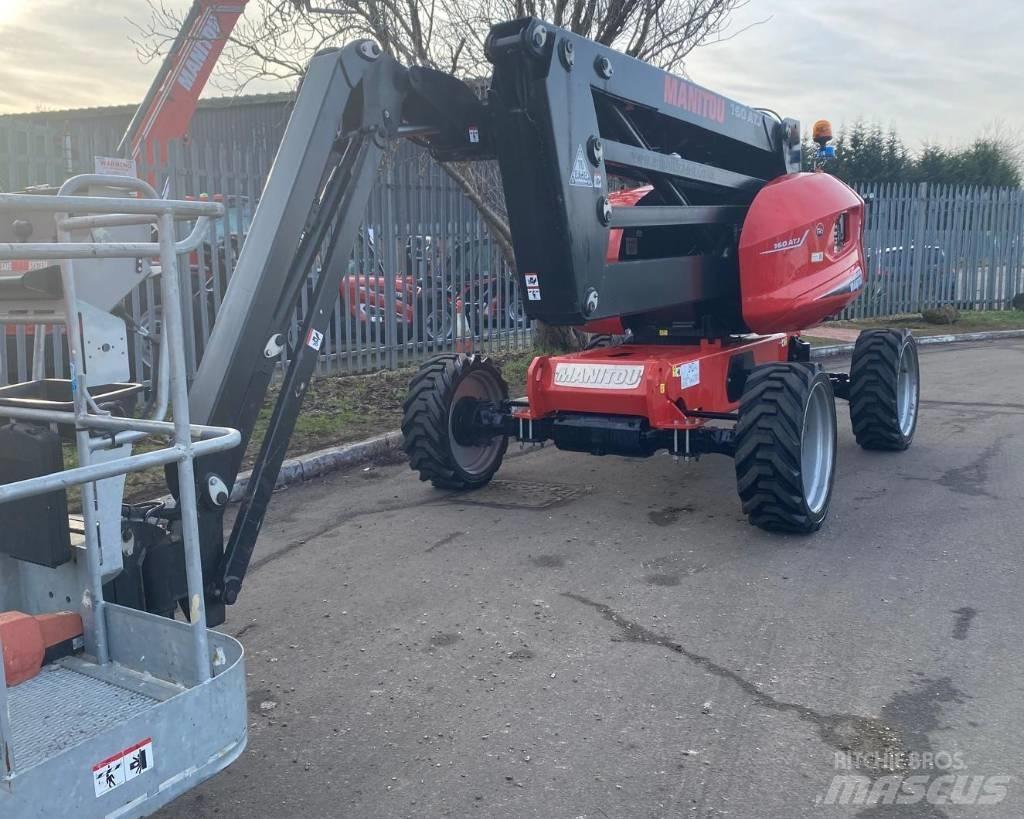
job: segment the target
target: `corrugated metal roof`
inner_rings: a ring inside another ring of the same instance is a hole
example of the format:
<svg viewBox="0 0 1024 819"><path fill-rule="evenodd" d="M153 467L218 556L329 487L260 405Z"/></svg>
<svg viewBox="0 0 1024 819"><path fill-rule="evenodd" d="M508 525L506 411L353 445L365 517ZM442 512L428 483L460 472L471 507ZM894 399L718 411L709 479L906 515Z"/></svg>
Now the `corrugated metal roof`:
<svg viewBox="0 0 1024 819"><path fill-rule="evenodd" d="M43 121L89 118L118 117L131 116L137 108L137 104L123 104L125 105L100 106L83 108L0 114L0 121L12 119ZM271 93L214 97L200 99L198 106L199 110L266 105L277 105L290 103L294 98L292 91Z"/></svg>

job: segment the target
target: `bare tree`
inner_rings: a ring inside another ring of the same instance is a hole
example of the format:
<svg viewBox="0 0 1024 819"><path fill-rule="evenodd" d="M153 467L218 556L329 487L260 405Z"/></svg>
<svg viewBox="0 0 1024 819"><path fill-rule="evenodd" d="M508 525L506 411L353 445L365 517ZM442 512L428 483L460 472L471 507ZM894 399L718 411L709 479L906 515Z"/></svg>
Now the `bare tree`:
<svg viewBox="0 0 1024 819"><path fill-rule="evenodd" d="M484 41L493 22L532 15L671 71L682 71L685 58L696 46L733 37L730 25L732 14L749 0L318 0L330 14L287 0L254 0L230 37L212 82L216 87L239 94L257 80L299 80L311 56L319 49L364 37L377 41L383 50L407 65L424 65L471 79L489 76L489 65L484 56ZM510 228L495 168L488 163L444 163L446 171L480 212L509 265L514 265ZM172 43L181 25L182 13L159 0L149 0L149 20L132 21L138 31L134 41L140 58L147 62L162 55ZM554 345L564 344L564 336L546 339Z"/></svg>

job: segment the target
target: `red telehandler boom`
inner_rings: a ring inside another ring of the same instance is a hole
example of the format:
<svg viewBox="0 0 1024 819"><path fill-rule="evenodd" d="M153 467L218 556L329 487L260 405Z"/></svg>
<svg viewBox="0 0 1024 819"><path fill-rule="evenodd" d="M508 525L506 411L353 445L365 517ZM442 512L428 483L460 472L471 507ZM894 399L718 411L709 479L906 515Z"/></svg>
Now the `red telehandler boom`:
<svg viewBox="0 0 1024 819"><path fill-rule="evenodd" d="M146 96L134 115L117 150L120 154L137 160L141 157L148 162L164 160L168 141L181 138L186 134L201 93L237 21L249 0L195 0L192 5L172 46L164 60ZM160 154L153 155L158 145Z"/></svg>

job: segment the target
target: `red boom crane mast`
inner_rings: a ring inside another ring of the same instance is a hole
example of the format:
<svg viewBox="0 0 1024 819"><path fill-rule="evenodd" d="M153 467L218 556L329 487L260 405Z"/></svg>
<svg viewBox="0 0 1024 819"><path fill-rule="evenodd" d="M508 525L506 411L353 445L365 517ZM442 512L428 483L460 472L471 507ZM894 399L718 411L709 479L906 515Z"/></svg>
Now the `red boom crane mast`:
<svg viewBox="0 0 1024 819"><path fill-rule="evenodd" d="M228 3L217 0L195 0L186 17L145 98L136 111L118 147L118 153L136 160L141 156L148 161L163 161L166 157L166 145L171 140L181 138L186 134L201 93L237 21L249 0L232 0ZM154 156L154 149L160 145L160 156Z"/></svg>

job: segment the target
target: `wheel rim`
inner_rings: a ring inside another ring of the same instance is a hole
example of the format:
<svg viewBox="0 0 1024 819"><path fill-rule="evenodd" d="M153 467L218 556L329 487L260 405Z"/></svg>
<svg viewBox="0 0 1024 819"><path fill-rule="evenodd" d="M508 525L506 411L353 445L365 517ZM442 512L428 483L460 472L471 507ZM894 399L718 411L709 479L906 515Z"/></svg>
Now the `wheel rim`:
<svg viewBox="0 0 1024 819"><path fill-rule="evenodd" d="M517 299L507 307L508 318L513 327L518 327L525 322L526 318L525 314L525 310L520 300Z"/></svg>
<svg viewBox="0 0 1024 819"><path fill-rule="evenodd" d="M450 320L444 311L435 311L428 314L425 319L425 333L429 341L438 341L447 339L451 329L450 324Z"/></svg>
<svg viewBox="0 0 1024 819"><path fill-rule="evenodd" d="M919 366L917 357L908 343L904 348L899 363L897 385L897 400L898 418L901 434L908 437L915 426L918 399Z"/></svg>
<svg viewBox="0 0 1024 819"><path fill-rule="evenodd" d="M458 466L468 475L477 476L486 473L500 453L503 437L497 435L484 445L464 445L457 442L454 428L455 408L463 398L473 398L497 402L502 400L503 396L499 384L483 372L471 372L457 384L449 409L448 428L451 453Z"/></svg>
<svg viewBox="0 0 1024 819"><path fill-rule="evenodd" d="M812 388L805 410L801 442L801 474L803 490L807 505L811 512L817 514L824 506L830 489L833 466L835 441L833 433L834 402L822 383L818 382Z"/></svg>

